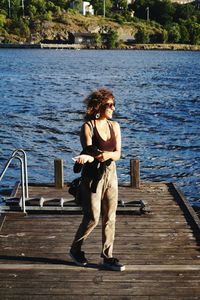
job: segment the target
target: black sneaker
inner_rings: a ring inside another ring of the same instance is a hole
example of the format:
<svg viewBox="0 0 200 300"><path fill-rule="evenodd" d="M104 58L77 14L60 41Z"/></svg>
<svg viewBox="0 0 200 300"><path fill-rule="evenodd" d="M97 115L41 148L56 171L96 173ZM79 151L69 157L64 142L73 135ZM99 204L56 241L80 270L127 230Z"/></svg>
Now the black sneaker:
<svg viewBox="0 0 200 300"><path fill-rule="evenodd" d="M125 266L122 264L118 262L120 261L116 258L112 258L114 257L110 258L104 258L103 267L109 270L116 271L123 271L125 270Z"/></svg>
<svg viewBox="0 0 200 300"><path fill-rule="evenodd" d="M76 265L81 266L86 266L88 263L87 258L86 260L85 255L83 251L75 252L74 253L71 249L70 251L70 255L73 260L76 264Z"/></svg>

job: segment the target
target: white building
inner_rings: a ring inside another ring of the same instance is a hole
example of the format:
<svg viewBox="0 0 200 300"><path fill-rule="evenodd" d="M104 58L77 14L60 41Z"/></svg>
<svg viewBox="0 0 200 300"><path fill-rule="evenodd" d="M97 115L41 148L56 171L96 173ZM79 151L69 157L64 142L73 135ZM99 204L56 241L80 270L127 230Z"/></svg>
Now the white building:
<svg viewBox="0 0 200 300"><path fill-rule="evenodd" d="M93 7L90 3L90 2L83 1L82 4L82 9L81 13L85 16L87 14L89 14L94 15L94 11Z"/></svg>

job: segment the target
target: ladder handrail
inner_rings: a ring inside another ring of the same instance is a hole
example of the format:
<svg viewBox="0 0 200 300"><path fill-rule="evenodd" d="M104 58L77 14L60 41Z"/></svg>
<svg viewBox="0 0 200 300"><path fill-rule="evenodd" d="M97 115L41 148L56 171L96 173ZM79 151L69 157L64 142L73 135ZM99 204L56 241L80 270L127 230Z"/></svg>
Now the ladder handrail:
<svg viewBox="0 0 200 300"><path fill-rule="evenodd" d="M21 169L21 177L22 195L22 208L24 213L26 212L25 201L29 196L28 189L28 180L27 161L27 157L25 151L22 149L18 149L14 150L11 156L7 161L5 166L0 176L0 181L1 181L11 163L13 159L17 159L20 161Z"/></svg>
<svg viewBox="0 0 200 300"><path fill-rule="evenodd" d="M17 154L22 153L22 155L24 163L24 174L25 190L26 198L29 198L28 185L28 176L27 161L27 157L26 152L22 149L15 149L17 150L13 151L12 156L15 156Z"/></svg>

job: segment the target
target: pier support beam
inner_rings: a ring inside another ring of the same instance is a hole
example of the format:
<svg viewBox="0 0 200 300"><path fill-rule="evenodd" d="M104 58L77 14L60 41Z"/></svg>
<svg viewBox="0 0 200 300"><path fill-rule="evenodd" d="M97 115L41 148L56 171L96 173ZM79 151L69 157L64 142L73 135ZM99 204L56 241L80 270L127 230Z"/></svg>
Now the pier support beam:
<svg viewBox="0 0 200 300"><path fill-rule="evenodd" d="M54 160L54 175L55 183L55 187L60 189L64 187L64 178L63 163L63 159L60 159L58 158Z"/></svg>
<svg viewBox="0 0 200 300"><path fill-rule="evenodd" d="M140 188L140 161L136 159L131 159L130 162L130 171L131 187L136 188Z"/></svg>

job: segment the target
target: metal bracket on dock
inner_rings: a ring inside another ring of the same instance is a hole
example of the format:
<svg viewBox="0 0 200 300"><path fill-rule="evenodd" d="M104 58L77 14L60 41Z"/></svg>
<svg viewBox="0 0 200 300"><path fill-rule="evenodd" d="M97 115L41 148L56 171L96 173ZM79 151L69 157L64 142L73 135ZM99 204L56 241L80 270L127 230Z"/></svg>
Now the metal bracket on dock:
<svg viewBox="0 0 200 300"><path fill-rule="evenodd" d="M150 212L150 208L148 206L146 201L144 200L135 200L129 201L119 200L118 203L118 211L130 212L137 211L141 213Z"/></svg>
<svg viewBox="0 0 200 300"><path fill-rule="evenodd" d="M26 210L31 212L35 211L39 212L51 212L51 213L60 211L61 212L69 213L71 212L82 213L82 207L77 205L74 198L49 198L42 197L38 198L30 198L26 199ZM135 213L138 214L143 214L150 211L145 200L119 200L117 210L118 213L129 214ZM1 206L1 211L12 211L21 210L22 198L7 198L5 201L5 206Z"/></svg>

